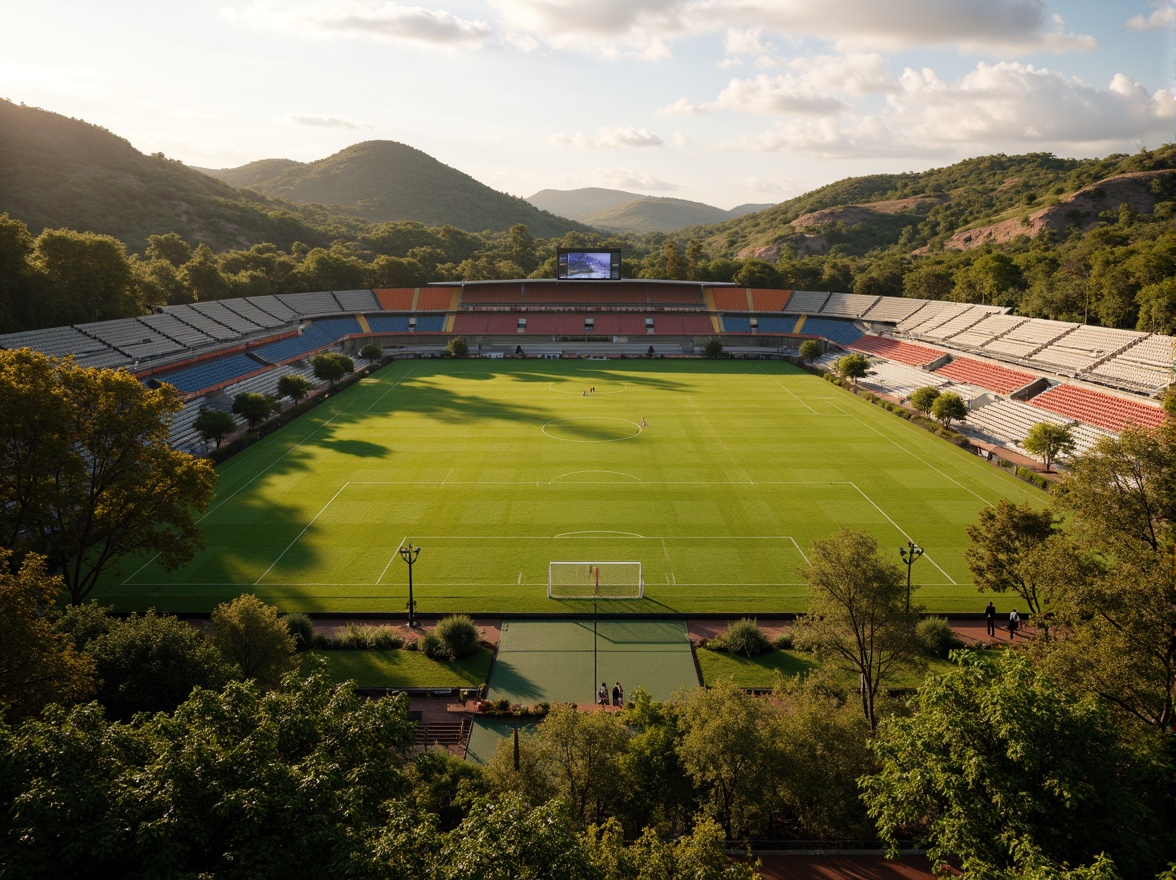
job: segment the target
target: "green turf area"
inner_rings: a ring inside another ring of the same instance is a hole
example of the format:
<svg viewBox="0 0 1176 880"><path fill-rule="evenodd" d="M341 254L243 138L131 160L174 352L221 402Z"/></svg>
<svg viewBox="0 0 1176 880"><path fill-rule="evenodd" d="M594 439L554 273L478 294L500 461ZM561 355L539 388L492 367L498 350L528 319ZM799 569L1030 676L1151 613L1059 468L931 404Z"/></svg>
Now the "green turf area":
<svg viewBox="0 0 1176 880"><path fill-rule="evenodd" d="M788 677L815 671L820 665L814 655L790 650L776 650L753 658L701 649L695 651L704 684L711 685L722 679L733 679L736 685L743 688L773 688L779 674ZM949 660L934 659L926 662L926 667L897 669L886 681L886 687L899 688L919 687L927 676L945 672L954 667ZM839 685L851 691L857 687L856 675L847 673L838 677Z"/></svg>
<svg viewBox="0 0 1176 880"><path fill-rule="evenodd" d="M806 589L795 571L811 541L843 526L870 531L895 557L909 538L927 549L912 571L918 601L934 612L973 611L982 607L964 561L965 525L976 521L980 508L1004 498L1044 504L1044 494L879 408L783 362L676 360L401 361L371 376L222 465L216 499L199 523L208 543L190 565L169 574L149 560L130 561L97 588L96 597L123 610L203 611L246 591L289 611L403 613L408 571L396 551L406 537L423 548L413 571L415 596L421 613L592 613L592 601L548 600L548 561L640 561L645 579L645 599L602 602L602 611L765 614L804 610Z"/></svg>
<svg viewBox="0 0 1176 880"><path fill-rule="evenodd" d="M327 672L333 681L353 681L360 688L444 688L477 687L486 682L493 655L490 650L485 649L470 657L453 663L446 663L430 659L421 652L399 649L382 651L370 650L315 650L307 653L306 657L323 657L327 663Z"/></svg>
<svg viewBox="0 0 1176 880"><path fill-rule="evenodd" d="M685 625L682 621L577 619L573 620L504 620L495 662L488 685L487 699L507 699L513 704L528 705L540 702L593 703L600 682L605 682L609 691L618 680L630 695L640 687L657 700L666 700L683 687L696 687L698 682Z"/></svg>

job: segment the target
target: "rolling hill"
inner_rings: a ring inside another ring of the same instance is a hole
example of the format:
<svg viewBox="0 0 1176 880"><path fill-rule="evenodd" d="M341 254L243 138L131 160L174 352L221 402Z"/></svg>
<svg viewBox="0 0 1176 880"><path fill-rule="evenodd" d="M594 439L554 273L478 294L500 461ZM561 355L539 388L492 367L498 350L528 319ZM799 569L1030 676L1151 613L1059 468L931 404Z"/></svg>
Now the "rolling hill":
<svg viewBox="0 0 1176 880"><path fill-rule="evenodd" d="M206 242L216 249L245 246L268 241L287 248L295 241L322 245L349 231L348 222L318 210L296 209L247 190L238 190L160 154L144 155L127 141L100 127L45 110L0 100L0 210L24 222L35 235L45 228L64 227L118 237L131 251L142 251L150 235L176 232L192 243Z"/></svg>
<svg viewBox="0 0 1176 880"><path fill-rule="evenodd" d="M649 232L671 232L681 228L722 223L733 218L772 207L768 205L745 204L728 211L699 202L673 198L645 196L624 191L601 188L581 188L573 190L545 189L529 197L527 201L544 210L605 230L638 234Z"/></svg>
<svg viewBox="0 0 1176 880"><path fill-rule="evenodd" d="M206 171L213 176L283 201L337 206L372 222L407 220L434 226L451 225L469 231L505 231L517 223L526 224L531 234L540 237L559 236L569 231L590 231L585 225L545 212L524 200L499 192L407 145L390 141L369 141L351 146L323 160L303 164L284 160L267 160L232 169Z"/></svg>

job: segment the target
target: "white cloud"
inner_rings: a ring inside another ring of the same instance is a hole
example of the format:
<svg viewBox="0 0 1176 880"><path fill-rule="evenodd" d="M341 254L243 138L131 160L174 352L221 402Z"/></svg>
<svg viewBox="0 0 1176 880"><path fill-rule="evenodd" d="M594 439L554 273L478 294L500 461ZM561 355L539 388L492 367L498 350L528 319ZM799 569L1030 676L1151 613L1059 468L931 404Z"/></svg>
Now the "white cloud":
<svg viewBox="0 0 1176 880"><path fill-rule="evenodd" d="M1170 135L1171 123L1176 116L1176 101L1167 91L1149 93L1143 86L1120 73L1104 88L1096 88L1076 78L1028 65L1005 62L997 64L979 64L957 82L944 81L932 69L906 70L880 110L874 113L850 112L822 117L793 117L761 132L734 139L722 145L728 149L805 152L824 158L903 157L937 159L958 155L1032 150L1072 154L1079 149L1094 153L1120 149L1123 141L1160 142Z"/></svg>
<svg viewBox="0 0 1176 880"><path fill-rule="evenodd" d="M642 128L611 126L602 126L595 135L578 132L571 136L560 133L550 136L549 142L557 146L570 146L584 148L604 148L661 146L665 143L660 137L646 129Z"/></svg>
<svg viewBox="0 0 1176 880"><path fill-rule="evenodd" d="M680 131L675 131L671 139L672 146L679 149L686 147L691 143L691 139L687 135Z"/></svg>
<svg viewBox="0 0 1176 880"><path fill-rule="evenodd" d="M704 106L707 110L721 109L767 115L778 114L831 115L847 108L846 101L851 98L886 93L895 89L897 84L879 56L873 53L838 57L828 56L795 59L787 63L787 72L774 76L760 74L753 78L731 80L714 101Z"/></svg>
<svg viewBox="0 0 1176 880"><path fill-rule="evenodd" d="M425 43L432 46L477 47L489 41L493 35L490 25L485 21L464 19L444 11L404 5L386 0L311 0L304 2L285 0L255 0L238 10L228 10L224 13L229 19L243 22L255 27L288 30L307 36L321 37L325 34L337 34L375 39Z"/></svg>
<svg viewBox="0 0 1176 880"><path fill-rule="evenodd" d="M373 126L339 117L308 115L292 115L288 119L296 125L315 127L330 128L359 131L368 131L373 130Z"/></svg>
<svg viewBox="0 0 1176 880"><path fill-rule="evenodd" d="M1135 15L1124 24L1128 30L1141 31L1166 28L1176 24L1176 7L1169 2L1158 6L1146 17L1142 15Z"/></svg>
<svg viewBox="0 0 1176 880"><path fill-rule="evenodd" d="M661 116L692 116L699 115L703 112L702 108L684 98L680 98L672 104L661 107L656 110L656 115Z"/></svg>
<svg viewBox="0 0 1176 880"><path fill-rule="evenodd" d="M636 190L644 192L673 192L681 187L647 173L618 168L606 168L598 167L591 172L591 179L594 185L615 189L628 190Z"/></svg>
<svg viewBox="0 0 1176 880"><path fill-rule="evenodd" d="M506 29L531 35L555 48L612 59L629 56L651 61L661 61L671 57L670 40L689 31L691 0L594 0L588 4L580 0L489 0L489 5L498 12Z"/></svg>

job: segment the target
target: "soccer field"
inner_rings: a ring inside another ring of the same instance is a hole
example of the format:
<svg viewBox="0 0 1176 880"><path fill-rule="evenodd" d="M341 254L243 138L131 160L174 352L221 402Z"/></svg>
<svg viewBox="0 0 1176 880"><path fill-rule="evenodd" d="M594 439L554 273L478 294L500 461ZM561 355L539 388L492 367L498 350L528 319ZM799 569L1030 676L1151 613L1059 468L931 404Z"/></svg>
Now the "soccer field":
<svg viewBox="0 0 1176 880"><path fill-rule="evenodd" d="M639 561L645 582L644 599L600 602L600 612L741 613L758 616L805 610L805 588L796 572L812 540L844 526L869 531L897 563L908 538L927 549L912 571L916 602L935 612L974 611L982 607L963 557L966 525L1001 498L1043 504L1046 495L893 415L782 361L674 360L425 360L397 361L220 466L217 494L199 524L208 544L189 566L169 573L149 560L127 561L96 590L96 598L121 610L201 611L248 591L288 611L404 613L408 570L396 551L407 538L422 548L412 573L418 613L591 613L593 602L546 598L549 561Z"/></svg>

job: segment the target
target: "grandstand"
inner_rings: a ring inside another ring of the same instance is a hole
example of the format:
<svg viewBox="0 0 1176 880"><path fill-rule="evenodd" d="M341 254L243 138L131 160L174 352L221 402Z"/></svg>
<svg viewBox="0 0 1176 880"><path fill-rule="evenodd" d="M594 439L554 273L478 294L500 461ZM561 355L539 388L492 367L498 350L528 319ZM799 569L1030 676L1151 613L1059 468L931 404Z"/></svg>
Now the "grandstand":
<svg viewBox="0 0 1176 880"><path fill-rule="evenodd" d="M902 397L919 385L950 385L996 416L986 395L1027 397L1029 410L1116 432L1127 424L1156 424L1161 409L1148 399L1172 382L1173 337L1014 316L999 307L847 293L746 288L732 284L643 280L589 281L526 280L290 293L161 307L152 315L1 335L0 348L28 347L56 356L72 355L81 365L125 367L148 383L170 382L186 397L217 403L219 396L248 388L274 389L279 378L317 352L334 348L354 353L371 340L392 356L431 356L441 351L451 336L462 335L477 353L501 356L514 354L636 356L698 353L706 339L717 336L736 357L794 357L803 338L823 339L834 357L844 348L865 353L875 361L871 385ZM1072 380L1110 387L1121 395L1101 394ZM180 422L175 441L188 442Z"/></svg>

